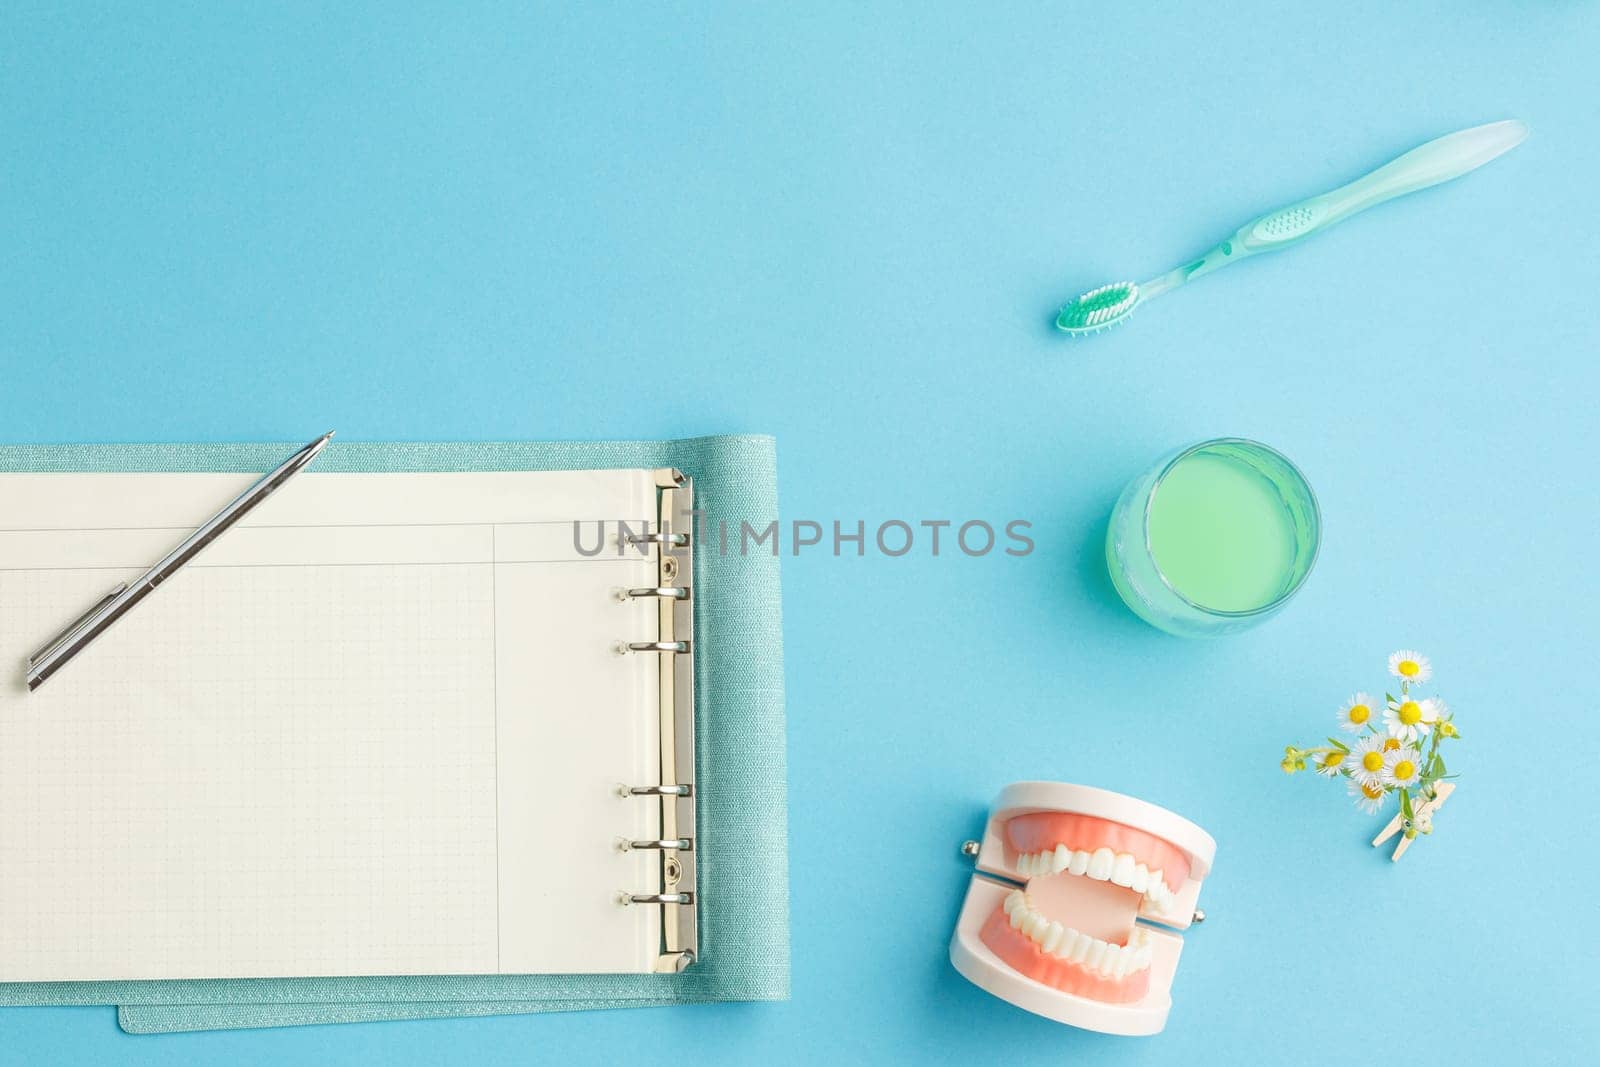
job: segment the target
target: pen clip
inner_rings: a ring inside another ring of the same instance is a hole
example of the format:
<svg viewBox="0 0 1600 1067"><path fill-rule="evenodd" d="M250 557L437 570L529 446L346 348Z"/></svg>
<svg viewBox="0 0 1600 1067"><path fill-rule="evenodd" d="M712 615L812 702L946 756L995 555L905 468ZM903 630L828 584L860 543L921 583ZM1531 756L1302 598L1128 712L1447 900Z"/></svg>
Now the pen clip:
<svg viewBox="0 0 1600 1067"><path fill-rule="evenodd" d="M128 582L122 582L109 593L70 624L56 637L29 657L27 664L31 667L69 640L100 611L128 589Z"/></svg>

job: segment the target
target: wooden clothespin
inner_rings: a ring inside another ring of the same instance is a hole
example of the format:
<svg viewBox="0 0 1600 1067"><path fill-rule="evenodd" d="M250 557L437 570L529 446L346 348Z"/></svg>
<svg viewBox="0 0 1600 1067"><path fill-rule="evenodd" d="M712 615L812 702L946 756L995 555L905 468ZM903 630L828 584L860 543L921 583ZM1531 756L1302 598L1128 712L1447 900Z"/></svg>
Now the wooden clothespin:
<svg viewBox="0 0 1600 1067"><path fill-rule="evenodd" d="M1439 809L1455 789L1455 785L1450 782L1438 782L1434 785L1432 798L1414 807L1414 825L1430 819L1432 814ZM1403 829L1405 818L1403 812L1397 814L1377 837L1372 842L1373 847L1378 847ZM1402 836L1391 857L1391 861L1397 861L1404 854L1414 837Z"/></svg>

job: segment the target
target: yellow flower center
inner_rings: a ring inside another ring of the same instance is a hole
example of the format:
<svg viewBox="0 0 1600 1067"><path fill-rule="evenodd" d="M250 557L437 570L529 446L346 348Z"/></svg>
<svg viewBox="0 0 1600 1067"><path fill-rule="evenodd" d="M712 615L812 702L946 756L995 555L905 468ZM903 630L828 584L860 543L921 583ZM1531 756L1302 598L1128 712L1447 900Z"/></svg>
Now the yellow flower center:
<svg viewBox="0 0 1600 1067"><path fill-rule="evenodd" d="M1375 800L1380 798L1383 793L1382 787L1371 783L1361 786L1362 793L1369 799Z"/></svg>
<svg viewBox="0 0 1600 1067"><path fill-rule="evenodd" d="M1401 743L1398 738L1390 737L1385 739L1382 746L1384 751L1393 751L1397 750L1401 747Z"/></svg>
<svg viewBox="0 0 1600 1067"><path fill-rule="evenodd" d="M1401 723L1408 726L1414 726L1422 721L1422 712L1419 702L1408 700L1401 703L1398 708L1398 718Z"/></svg>
<svg viewBox="0 0 1600 1067"><path fill-rule="evenodd" d="M1364 754L1362 758L1362 767L1369 772L1375 772L1381 769L1383 764L1383 757L1379 752L1371 751Z"/></svg>
<svg viewBox="0 0 1600 1067"><path fill-rule="evenodd" d="M1397 665L1397 670L1400 675L1407 678L1413 678L1420 674L1421 670L1421 666L1418 662L1411 660L1401 660Z"/></svg>
<svg viewBox="0 0 1600 1067"><path fill-rule="evenodd" d="M1371 715L1371 710L1369 706L1362 704L1355 704L1348 709L1347 714L1347 718L1350 723L1357 725L1365 724L1369 719Z"/></svg>
<svg viewBox="0 0 1600 1067"><path fill-rule="evenodd" d="M1416 765L1410 760L1402 759L1395 764L1393 773L1397 779L1403 781L1408 780L1413 777L1416 771Z"/></svg>
<svg viewBox="0 0 1600 1067"><path fill-rule="evenodd" d="M1333 767L1338 765L1343 759L1343 754L1335 750L1327 753L1324 757L1322 763L1323 767Z"/></svg>

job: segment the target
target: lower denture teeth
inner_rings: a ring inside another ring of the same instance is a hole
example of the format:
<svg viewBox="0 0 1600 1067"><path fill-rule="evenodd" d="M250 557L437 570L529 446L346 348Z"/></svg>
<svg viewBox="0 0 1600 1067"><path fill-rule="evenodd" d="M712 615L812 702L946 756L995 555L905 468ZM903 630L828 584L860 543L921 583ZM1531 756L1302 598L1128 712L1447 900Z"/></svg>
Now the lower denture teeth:
<svg viewBox="0 0 1600 1067"><path fill-rule="evenodd" d="M1071 931L1072 937L1070 952L1066 953L1065 957L1073 962L1082 963L1085 958L1092 939L1085 935L1076 931Z"/></svg>
<svg viewBox="0 0 1600 1067"><path fill-rule="evenodd" d="M1147 930L1136 928L1123 946L1099 939L1047 918L1033 908L1028 896L1019 889L1006 896L1003 907L1010 917L1010 925L1038 946L1046 954L1074 963L1111 980L1121 980L1150 966L1152 953Z"/></svg>

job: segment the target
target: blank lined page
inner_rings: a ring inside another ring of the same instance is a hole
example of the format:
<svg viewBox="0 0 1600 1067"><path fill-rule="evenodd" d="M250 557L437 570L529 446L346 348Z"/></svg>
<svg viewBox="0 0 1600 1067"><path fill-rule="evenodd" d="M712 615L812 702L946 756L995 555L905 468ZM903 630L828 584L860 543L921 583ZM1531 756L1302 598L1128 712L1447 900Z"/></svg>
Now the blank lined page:
<svg viewBox="0 0 1600 1067"><path fill-rule="evenodd" d="M135 578L254 479L227 474L0 474L0 980L649 971L659 940L657 909L617 907L615 892L652 885L653 856L616 851L616 838L654 836L651 805L616 797L615 784L655 781L658 755L656 665L650 656L616 654L615 642L651 636L654 605L619 599L618 589L656 584L650 559L615 547L618 520L641 526L655 511L650 471L440 474L302 474L31 695L24 682L26 657L120 581ZM596 556L592 552L602 520L612 542Z"/></svg>

